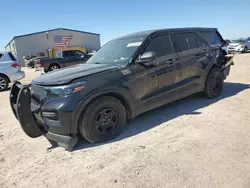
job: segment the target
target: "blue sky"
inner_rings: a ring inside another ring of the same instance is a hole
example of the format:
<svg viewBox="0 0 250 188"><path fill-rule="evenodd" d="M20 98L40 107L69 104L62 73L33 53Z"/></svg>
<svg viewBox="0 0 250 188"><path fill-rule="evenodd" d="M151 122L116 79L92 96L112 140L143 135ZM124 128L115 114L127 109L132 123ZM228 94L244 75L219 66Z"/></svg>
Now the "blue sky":
<svg viewBox="0 0 250 188"><path fill-rule="evenodd" d="M197 26L200 27L217 27L221 33L225 38L233 38L250 36L250 0L156 0L66 0L5 0L1 2L1 9L0 14L1 18L0 41L0 49L4 49L4 47L14 36L61 27L98 33L101 33L101 42L103 44L113 38L136 31L151 29L161 28Z"/></svg>

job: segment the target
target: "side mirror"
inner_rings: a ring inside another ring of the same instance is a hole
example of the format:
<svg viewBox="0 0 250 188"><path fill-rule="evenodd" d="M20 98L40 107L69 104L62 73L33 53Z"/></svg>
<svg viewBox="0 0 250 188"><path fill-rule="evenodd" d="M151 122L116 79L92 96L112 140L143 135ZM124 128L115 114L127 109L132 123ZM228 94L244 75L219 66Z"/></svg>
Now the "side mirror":
<svg viewBox="0 0 250 188"><path fill-rule="evenodd" d="M144 53L140 56L138 61L136 62L139 63L145 63L143 62L147 63L146 62L154 60L156 57L156 53L154 52L146 52Z"/></svg>

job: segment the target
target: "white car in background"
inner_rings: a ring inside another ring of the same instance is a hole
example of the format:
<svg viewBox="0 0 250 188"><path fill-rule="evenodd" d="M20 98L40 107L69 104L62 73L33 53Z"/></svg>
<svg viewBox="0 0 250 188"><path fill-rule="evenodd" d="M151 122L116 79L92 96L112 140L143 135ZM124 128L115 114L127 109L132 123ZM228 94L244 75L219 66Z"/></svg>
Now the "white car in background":
<svg viewBox="0 0 250 188"><path fill-rule="evenodd" d="M239 52L246 53L250 48L250 38L245 39L247 40L243 39L245 40L241 39L237 40L232 40L230 44L229 42L228 48L228 52L230 53L235 52Z"/></svg>
<svg viewBox="0 0 250 188"><path fill-rule="evenodd" d="M4 91L4 90L8 89L9 83L12 82L19 80L25 77L25 75L24 71L21 70L21 66L18 61L16 57L11 53L13 52L4 51L0 51L0 91Z"/></svg>

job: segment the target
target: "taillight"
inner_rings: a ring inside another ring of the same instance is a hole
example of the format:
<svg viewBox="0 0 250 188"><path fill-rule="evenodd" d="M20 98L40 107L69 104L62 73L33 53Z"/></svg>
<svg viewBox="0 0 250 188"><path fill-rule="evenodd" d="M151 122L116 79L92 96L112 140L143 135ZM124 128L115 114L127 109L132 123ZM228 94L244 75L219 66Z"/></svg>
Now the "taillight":
<svg viewBox="0 0 250 188"><path fill-rule="evenodd" d="M41 61L40 60L36 62L36 64L41 66L42 68L43 65Z"/></svg>
<svg viewBox="0 0 250 188"><path fill-rule="evenodd" d="M19 68L20 66L20 64L16 63L14 63L10 66L14 68Z"/></svg>

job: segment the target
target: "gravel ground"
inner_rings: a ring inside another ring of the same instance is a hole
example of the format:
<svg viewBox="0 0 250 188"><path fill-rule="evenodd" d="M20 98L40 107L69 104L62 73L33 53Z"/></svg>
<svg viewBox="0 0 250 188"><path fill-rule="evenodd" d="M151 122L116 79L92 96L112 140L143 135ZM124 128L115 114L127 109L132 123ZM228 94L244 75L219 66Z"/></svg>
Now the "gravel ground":
<svg viewBox="0 0 250 188"><path fill-rule="evenodd" d="M20 187L24 188L31 187L76 187L99 187L103 188L122 187L157 187L180 188L184 187L201 188L215 187L238 188L250 188L250 99L250 54L240 54L235 57L235 66L232 67L230 75L226 81L222 96L216 99L205 99L199 96L193 96L146 113L140 116L133 122L129 124L125 132L119 137L111 142L99 145L89 144L83 140L79 142L74 152L68 152L61 148L49 149L50 145L45 138L31 139L24 134L19 124L12 114L9 104L9 91L0 93L0 187ZM27 77L21 82L29 82L40 73L30 69L25 69Z"/></svg>

